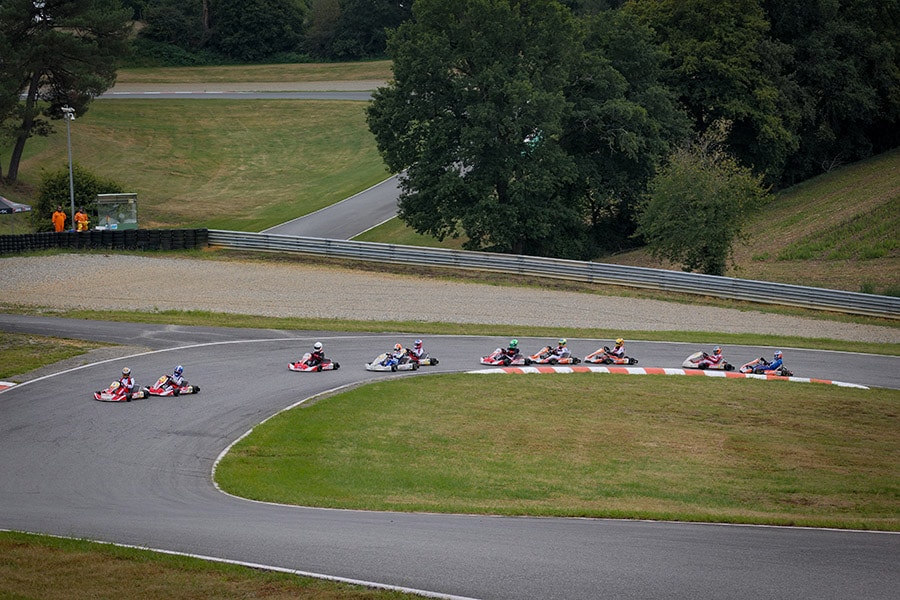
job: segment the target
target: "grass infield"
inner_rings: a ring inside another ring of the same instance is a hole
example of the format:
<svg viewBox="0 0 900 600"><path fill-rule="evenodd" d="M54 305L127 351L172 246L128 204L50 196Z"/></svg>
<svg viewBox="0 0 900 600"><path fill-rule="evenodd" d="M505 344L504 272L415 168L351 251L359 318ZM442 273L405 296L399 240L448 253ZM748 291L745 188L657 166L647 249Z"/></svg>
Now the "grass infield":
<svg viewBox="0 0 900 600"><path fill-rule="evenodd" d="M410 378L374 383L279 414L236 445L220 464L215 475L223 489L240 496L281 503L357 509L522 515L630 518L900 530L900 390L847 390L831 386L768 381L583 374L491 377L460 374Z"/></svg>

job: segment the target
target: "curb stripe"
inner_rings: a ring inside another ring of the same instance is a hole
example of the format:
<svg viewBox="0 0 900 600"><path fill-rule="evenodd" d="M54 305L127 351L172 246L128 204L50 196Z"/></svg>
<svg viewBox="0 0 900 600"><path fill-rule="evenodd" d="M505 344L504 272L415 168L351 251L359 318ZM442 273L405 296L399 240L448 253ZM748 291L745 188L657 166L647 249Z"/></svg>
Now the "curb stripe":
<svg viewBox="0 0 900 600"><path fill-rule="evenodd" d="M829 380L800 377L785 377L773 375L755 374L746 374L735 371L719 371L684 369L661 368L616 367L581 366L530 366L526 367L506 367L468 371L471 374L495 374L499 373L514 374L521 374L586 373L644 375L672 375L716 377L721 378L746 379L775 380L825 384L860 389L870 389L866 386L844 382Z"/></svg>

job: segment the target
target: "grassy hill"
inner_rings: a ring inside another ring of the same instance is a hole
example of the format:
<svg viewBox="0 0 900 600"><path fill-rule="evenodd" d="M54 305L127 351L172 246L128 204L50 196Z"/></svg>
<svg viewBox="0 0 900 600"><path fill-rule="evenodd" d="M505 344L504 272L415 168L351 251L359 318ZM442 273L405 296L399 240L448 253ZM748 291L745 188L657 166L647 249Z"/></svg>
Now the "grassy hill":
<svg viewBox="0 0 900 600"><path fill-rule="evenodd" d="M836 170L782 191L770 205L760 208L745 226L746 241L735 246L734 264L727 274L735 277L900 296L900 149ZM619 264L665 268L680 267L653 259L644 249L600 259Z"/></svg>

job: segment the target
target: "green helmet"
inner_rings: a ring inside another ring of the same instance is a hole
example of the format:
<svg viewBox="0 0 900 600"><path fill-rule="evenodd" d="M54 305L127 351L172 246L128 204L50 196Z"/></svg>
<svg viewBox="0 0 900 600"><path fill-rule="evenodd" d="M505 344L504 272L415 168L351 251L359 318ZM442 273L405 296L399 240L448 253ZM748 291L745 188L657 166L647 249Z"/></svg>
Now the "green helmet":
<svg viewBox="0 0 900 600"><path fill-rule="evenodd" d="M518 344L518 340L516 339L512 339L509 343L509 347L512 348L517 348Z"/></svg>
<svg viewBox="0 0 900 600"><path fill-rule="evenodd" d="M567 342L567 339L563 338L561 338L558 343L560 347L561 346L566 346Z"/></svg>

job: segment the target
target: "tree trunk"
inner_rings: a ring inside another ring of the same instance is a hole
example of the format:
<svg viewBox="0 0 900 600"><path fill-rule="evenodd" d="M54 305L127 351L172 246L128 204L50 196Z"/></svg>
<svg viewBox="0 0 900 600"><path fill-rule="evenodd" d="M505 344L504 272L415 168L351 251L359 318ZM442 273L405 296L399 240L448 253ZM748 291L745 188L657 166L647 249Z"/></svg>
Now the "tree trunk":
<svg viewBox="0 0 900 600"><path fill-rule="evenodd" d="M11 155L7 178L7 183L15 183L21 158L26 142L30 135L34 122L34 113L37 94L41 77L40 71L32 74L26 99L26 104L24 116L22 124L17 135L16 142Z"/></svg>
<svg viewBox="0 0 900 600"><path fill-rule="evenodd" d="M209 6L209 0L202 0L202 14L201 18L202 28L201 46L205 46L211 37L210 15Z"/></svg>

